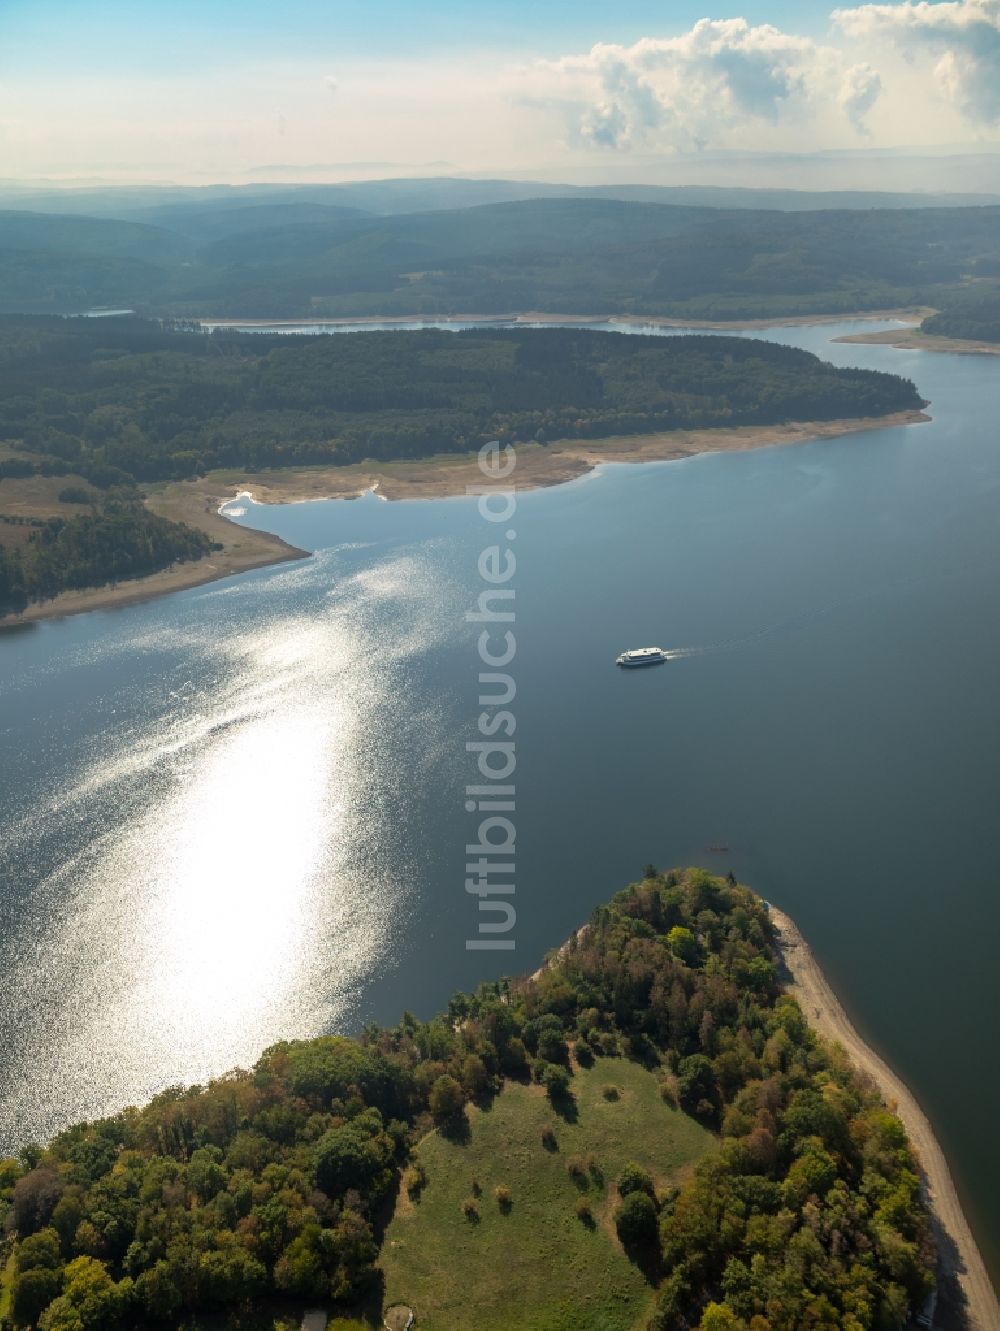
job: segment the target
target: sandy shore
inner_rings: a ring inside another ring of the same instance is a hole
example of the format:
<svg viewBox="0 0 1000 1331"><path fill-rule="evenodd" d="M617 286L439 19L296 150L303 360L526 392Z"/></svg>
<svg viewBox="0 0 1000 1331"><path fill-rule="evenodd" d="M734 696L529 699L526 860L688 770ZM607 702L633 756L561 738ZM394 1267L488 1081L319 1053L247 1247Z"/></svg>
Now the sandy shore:
<svg viewBox="0 0 1000 1331"><path fill-rule="evenodd" d="M128 604L305 555L272 534L238 526L219 514L218 507L241 493L250 493L258 503L275 504L335 498L352 499L372 490L387 500L460 496L483 481L475 454L446 455L407 462L302 468L254 473L239 471L214 472L199 480L162 485L149 496L148 505L164 516L199 527L224 546L222 552L147 577L100 588L64 593L50 601L30 606L22 615L0 618L0 627ZM519 490L535 489L571 481L605 464L679 460L702 453L743 451L914 423L930 419L916 410L871 418L614 437L596 441L559 440L549 445L519 445L515 478Z"/></svg>
<svg viewBox="0 0 1000 1331"><path fill-rule="evenodd" d="M832 340L841 343L855 343L871 345L887 345L897 349L914 349L927 351L1000 356L1000 343L960 339L923 333L917 325L905 330L892 330L841 336Z"/></svg>
<svg viewBox="0 0 1000 1331"><path fill-rule="evenodd" d="M196 481L166 484L153 490L146 501L156 513L200 528L224 547L218 552L146 577L103 587L63 593L49 601L30 605L23 614L0 617L0 628L92 610L113 608L192 587L259 567L307 556L273 534L236 525L218 513L221 505L246 492L259 503L276 504L338 498L351 499L373 491L388 500L461 496L482 483L476 454L447 455L412 461L287 469L257 473L233 470L214 472ZM565 440L546 445L519 445L515 481L519 490L537 489L572 481L608 463L636 463L677 460L703 453L743 451L916 423L930 419L923 411L911 410L883 417L710 430L613 437L596 441Z"/></svg>
<svg viewBox="0 0 1000 1331"><path fill-rule="evenodd" d="M912 410L881 417L819 422L793 422L781 425L618 436L597 440L562 440L547 445L527 444L517 445L517 465L512 477L519 491L542 488L571 481L610 463L640 463L678 460L705 453L746 451L757 448L789 444L929 421L924 411ZM371 491L388 500L465 496L468 487L483 484L475 454L447 454L406 462L362 463L345 467L313 467L250 473L238 471L215 472L196 482L182 483L169 488L174 495L199 493L207 504L221 504L246 491L259 503L276 504L335 498L353 499Z"/></svg>
<svg viewBox="0 0 1000 1331"><path fill-rule="evenodd" d="M300 327L351 327L369 325L404 326L417 323L495 324L516 323L530 324L543 323L603 324L608 323L630 326L651 326L715 330L821 325L856 320L881 321L891 319L917 323L936 311L923 307L793 316L778 316L733 320L715 320L649 315L597 314L564 314L536 311L525 311L502 314L455 313L443 314L376 315L325 317L317 316L296 319L220 319L204 318L193 320L204 328L246 328L279 330Z"/></svg>
<svg viewBox="0 0 1000 1331"><path fill-rule="evenodd" d="M799 1002L806 1017L820 1034L842 1046L861 1073L869 1077L904 1124L922 1167L928 1200L934 1217L945 1287L955 1280L964 1296L969 1325L977 1331L997 1331L1000 1326L1000 1306L975 1239L966 1220L947 1162L928 1120L908 1088L859 1035L826 980L807 944L791 918L771 905L770 916L779 932L781 951L792 981L790 991Z"/></svg>

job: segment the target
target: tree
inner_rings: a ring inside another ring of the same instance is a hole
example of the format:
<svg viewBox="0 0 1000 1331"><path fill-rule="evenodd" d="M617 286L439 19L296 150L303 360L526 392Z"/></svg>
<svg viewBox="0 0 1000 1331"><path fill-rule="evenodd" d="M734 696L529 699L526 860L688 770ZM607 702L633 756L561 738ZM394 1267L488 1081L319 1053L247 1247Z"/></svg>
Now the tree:
<svg viewBox="0 0 1000 1331"><path fill-rule="evenodd" d="M712 1302L707 1305L699 1325L699 1331L738 1331L745 1326L729 1308L721 1304Z"/></svg>
<svg viewBox="0 0 1000 1331"><path fill-rule="evenodd" d="M61 1270L44 1267L23 1270L17 1277L13 1292L12 1311L15 1326L24 1327L36 1324L42 1311L62 1292Z"/></svg>
<svg viewBox="0 0 1000 1331"><path fill-rule="evenodd" d="M657 1214L655 1206L650 1197L644 1192L631 1192L621 1200L615 1212L615 1224L618 1235L625 1248L645 1247L655 1243L657 1236Z"/></svg>
<svg viewBox="0 0 1000 1331"><path fill-rule="evenodd" d="M22 1272L35 1268L60 1269L62 1265L59 1235L54 1228L48 1227L25 1238L20 1244L17 1255L18 1270Z"/></svg>
<svg viewBox="0 0 1000 1331"><path fill-rule="evenodd" d="M135 1283L137 1301L150 1317L166 1320L175 1317L182 1307L183 1296L171 1267L165 1260L159 1260L151 1267L140 1274Z"/></svg>
<svg viewBox="0 0 1000 1331"><path fill-rule="evenodd" d="M51 1168L37 1167L18 1179L14 1185L13 1200L13 1220L15 1229L22 1236L29 1235L46 1225L63 1191L62 1181Z"/></svg>
<svg viewBox="0 0 1000 1331"><path fill-rule="evenodd" d="M654 1196L654 1187L652 1178L648 1172L634 1163L629 1163L624 1168L618 1180L618 1189L620 1196L624 1197L630 1193L639 1192L644 1193L651 1198Z"/></svg>
<svg viewBox="0 0 1000 1331"><path fill-rule="evenodd" d="M332 1232L326 1231L330 1241L324 1241L326 1236L319 1226L310 1226L290 1243L275 1266L274 1279L278 1288L302 1298L322 1298L329 1291L330 1277L327 1267L330 1254L334 1246Z"/></svg>
<svg viewBox="0 0 1000 1331"><path fill-rule="evenodd" d="M381 1133L378 1138L355 1121L328 1130L317 1144L314 1154L316 1181L327 1194L338 1195L352 1188L363 1192L370 1188L387 1163L389 1141Z"/></svg>
<svg viewBox="0 0 1000 1331"><path fill-rule="evenodd" d="M667 942L670 949L684 964L693 967L699 965L702 957L702 948L693 932L687 927L676 925L668 931Z"/></svg>
<svg viewBox="0 0 1000 1331"><path fill-rule="evenodd" d="M490 1078L485 1064L481 1058L474 1054L468 1054L464 1060L462 1066L462 1083L468 1092L473 1095L481 1095L487 1090L490 1084Z"/></svg>
<svg viewBox="0 0 1000 1331"><path fill-rule="evenodd" d="M456 1079L447 1074L443 1074L432 1085L429 1097L429 1108L436 1122L442 1124L457 1117L462 1110L464 1103L462 1088Z"/></svg>
<svg viewBox="0 0 1000 1331"><path fill-rule="evenodd" d="M103 1331L117 1325L132 1295L132 1283L126 1280L116 1285L106 1267L101 1261L88 1256L81 1256L69 1263L64 1271L64 1293L52 1302L39 1320L40 1331L98 1331Z"/></svg>
<svg viewBox="0 0 1000 1331"><path fill-rule="evenodd" d="M227 1174L222 1166L223 1152L218 1146L209 1146L198 1149L192 1153L188 1167L188 1182L198 1199L203 1203L211 1199L227 1184Z"/></svg>
<svg viewBox="0 0 1000 1331"><path fill-rule="evenodd" d="M823 1197L833 1185L837 1177L836 1164L828 1152L818 1146L814 1146L793 1163L788 1172L783 1188L786 1204L800 1205L811 1195Z"/></svg>
<svg viewBox="0 0 1000 1331"><path fill-rule="evenodd" d="M718 1096L713 1064L705 1055L695 1054L681 1060L678 1066L678 1096L682 1107L688 1112L704 1117L710 1114Z"/></svg>
<svg viewBox="0 0 1000 1331"><path fill-rule="evenodd" d="M552 1063L546 1068L543 1078L543 1082L550 1101L557 1102L564 1099L570 1094L570 1073L563 1067Z"/></svg>

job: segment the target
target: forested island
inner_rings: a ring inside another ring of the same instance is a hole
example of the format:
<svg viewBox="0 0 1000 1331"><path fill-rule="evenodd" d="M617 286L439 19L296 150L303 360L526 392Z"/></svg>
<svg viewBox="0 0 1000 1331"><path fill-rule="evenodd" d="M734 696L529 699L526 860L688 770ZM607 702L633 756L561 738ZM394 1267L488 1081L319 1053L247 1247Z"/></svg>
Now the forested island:
<svg viewBox="0 0 1000 1331"><path fill-rule="evenodd" d="M888 373L834 367L807 352L759 340L706 336L666 338L558 328L395 331L321 337L198 331L133 317L97 320L11 315L0 319L0 613L63 590L142 574L205 554L213 545L208 535L142 507L143 485L194 478L216 468L263 469L469 453L490 439L539 444L709 428L880 417L925 405L911 381ZM12 499L31 485L57 503L12 516Z"/></svg>
<svg viewBox="0 0 1000 1331"><path fill-rule="evenodd" d="M6 1325L43 1331L130 1331L151 1326L291 1326L306 1305L339 1310L353 1329L378 1325L387 1300L413 1305L426 1331L517 1326L549 1331L587 1324L619 1329L730 1331L895 1331L933 1288L934 1250L914 1159L901 1124L839 1054L819 1039L783 988L768 909L751 890L697 870L660 874L649 866L642 880L615 897L530 980L486 984L427 1023L407 1013L396 1027L275 1045L247 1072L235 1072L207 1086L166 1091L145 1107L77 1127L0 1165L0 1218L11 1238L4 1293Z"/></svg>

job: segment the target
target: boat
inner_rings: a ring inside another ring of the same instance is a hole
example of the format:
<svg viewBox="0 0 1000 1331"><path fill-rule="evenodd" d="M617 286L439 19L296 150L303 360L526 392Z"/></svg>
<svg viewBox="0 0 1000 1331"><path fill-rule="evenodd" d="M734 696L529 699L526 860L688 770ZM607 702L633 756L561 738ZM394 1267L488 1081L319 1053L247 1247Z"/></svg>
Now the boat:
<svg viewBox="0 0 1000 1331"><path fill-rule="evenodd" d="M616 664L621 667L632 668L661 664L668 659L665 650L659 647L644 647L625 651L616 658Z"/></svg>

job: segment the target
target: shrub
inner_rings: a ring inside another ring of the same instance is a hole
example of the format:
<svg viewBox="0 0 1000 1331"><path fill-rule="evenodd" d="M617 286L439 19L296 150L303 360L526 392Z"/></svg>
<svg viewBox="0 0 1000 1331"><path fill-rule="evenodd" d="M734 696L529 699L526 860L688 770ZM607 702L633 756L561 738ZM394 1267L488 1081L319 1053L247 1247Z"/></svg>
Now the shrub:
<svg viewBox="0 0 1000 1331"><path fill-rule="evenodd" d="M58 502L65 504L89 504L93 502L95 497L92 492L82 486L76 485L69 485L60 490L58 494Z"/></svg>
<svg viewBox="0 0 1000 1331"><path fill-rule="evenodd" d="M573 1179L578 1181L585 1180L587 1175L587 1170L585 1161L578 1156L572 1156L567 1160L566 1165L567 1171Z"/></svg>
<svg viewBox="0 0 1000 1331"><path fill-rule="evenodd" d="M659 1086L659 1093L662 1100L667 1104L674 1108L678 1108L678 1098L676 1086L672 1080L663 1080Z"/></svg>
<svg viewBox="0 0 1000 1331"><path fill-rule="evenodd" d="M501 1211L505 1213L511 1209L511 1196L509 1188L504 1185L498 1185L494 1191L495 1198Z"/></svg>
<svg viewBox="0 0 1000 1331"><path fill-rule="evenodd" d="M470 1221L474 1221L478 1219L479 1215L475 1197L469 1196L464 1199L462 1206L462 1210L466 1219Z"/></svg>
<svg viewBox="0 0 1000 1331"><path fill-rule="evenodd" d="M416 1161L404 1174L403 1183L409 1198L414 1199L419 1196L427 1181L427 1174L422 1162Z"/></svg>
<svg viewBox="0 0 1000 1331"><path fill-rule="evenodd" d="M591 1207L588 1201L584 1198L579 1198L576 1203L575 1208L575 1213L578 1219L588 1227L592 1227L594 1223L594 1219Z"/></svg>
<svg viewBox="0 0 1000 1331"><path fill-rule="evenodd" d="M546 1150L553 1151L558 1150L558 1143L554 1130L549 1124L542 1128L541 1137L543 1146Z"/></svg>
<svg viewBox="0 0 1000 1331"><path fill-rule="evenodd" d="M617 1101L620 1097L619 1089L615 1085L609 1084L605 1084L602 1088L601 1094L606 1101L612 1102Z"/></svg>

